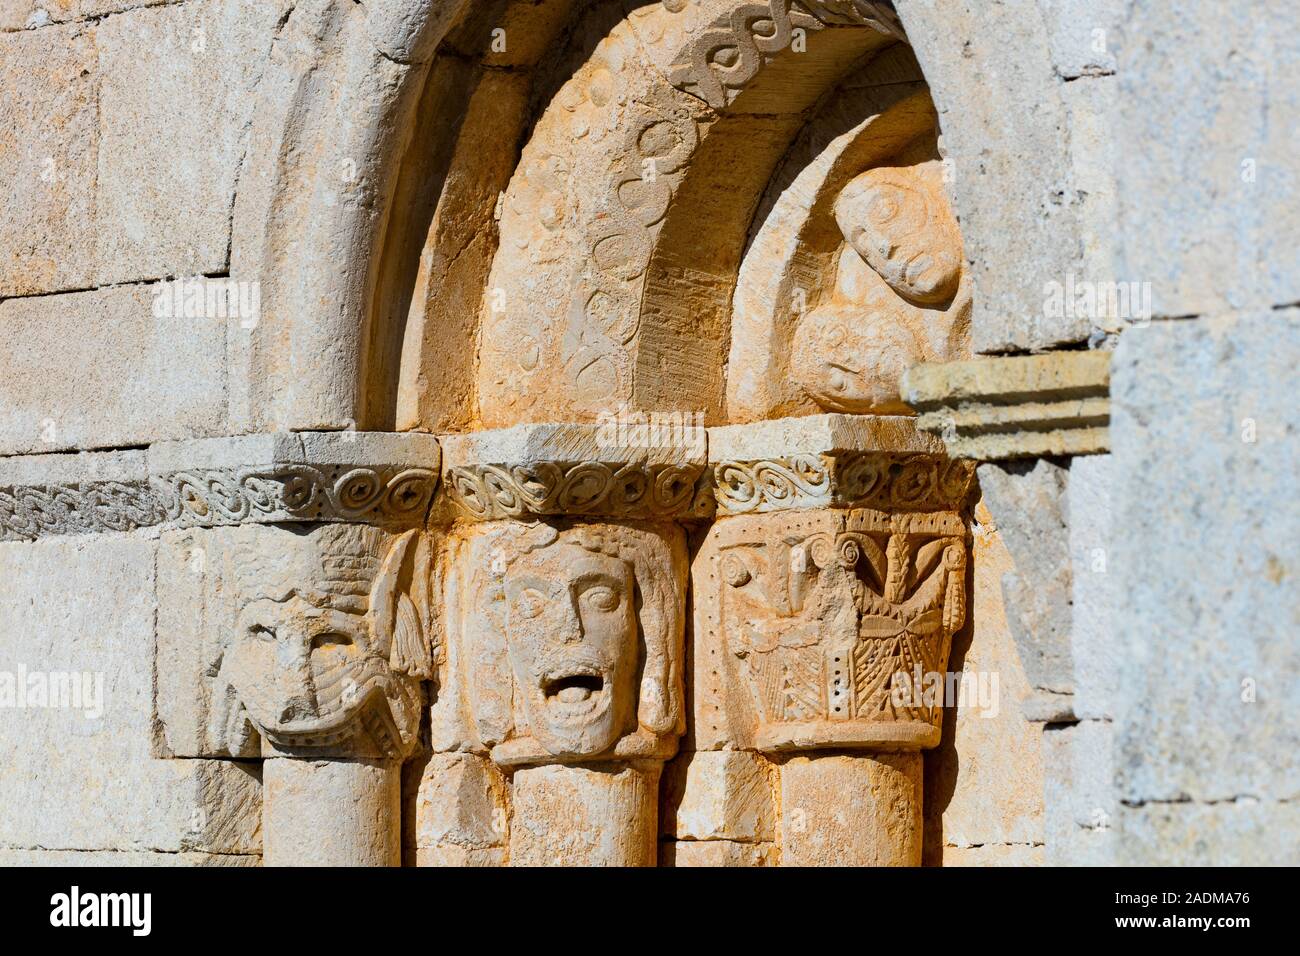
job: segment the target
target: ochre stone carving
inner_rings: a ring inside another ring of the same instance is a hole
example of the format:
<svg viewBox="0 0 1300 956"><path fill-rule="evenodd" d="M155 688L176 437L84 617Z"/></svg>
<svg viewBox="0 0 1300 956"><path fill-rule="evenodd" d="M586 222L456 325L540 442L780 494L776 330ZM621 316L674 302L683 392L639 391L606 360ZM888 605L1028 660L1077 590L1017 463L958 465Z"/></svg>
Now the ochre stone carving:
<svg viewBox="0 0 1300 956"><path fill-rule="evenodd" d="M767 59L791 47L796 28L806 32L823 30L827 24L849 24L870 27L903 39L903 31L896 14L887 4L860 0L769 0L739 4L721 15L694 39L670 74L673 85L700 97L716 109L727 106L751 80ZM674 12L685 8L685 4L665 3L666 8Z"/></svg>
<svg viewBox="0 0 1300 956"><path fill-rule="evenodd" d="M244 540L237 561L237 610L217 674L213 718L233 754L247 753L253 735L260 736L263 754L402 759L417 746L423 695L421 681L434 676L428 619L428 559L426 546L415 530L396 537L372 526L320 525L300 533L286 532Z"/></svg>
<svg viewBox="0 0 1300 956"><path fill-rule="evenodd" d="M893 514L860 508L849 512L819 511L724 519L716 526L700 559L707 564L710 589L697 598L699 661L710 662L706 673L697 668L697 698L703 718L739 743L770 752L836 746L875 749L922 749L938 743L941 709L932 698L919 697L925 676L944 673L953 637L965 619L966 543L961 517L950 513ZM895 695L897 675L916 686L918 694Z"/></svg>
<svg viewBox="0 0 1300 956"><path fill-rule="evenodd" d="M697 486L703 466L651 465L590 462L568 463L546 462L524 467L481 465L448 468L445 479L447 491L469 516L480 519L516 518L531 515L574 515L591 514L623 518L647 518L689 515L697 509L699 493Z"/></svg>
<svg viewBox="0 0 1300 956"><path fill-rule="evenodd" d="M902 376L911 367L939 354L951 357L965 331L970 296L962 290L962 244L933 162L915 166L881 167L866 171L847 184L834 203L834 217L846 242L840 256L831 297L806 314L796 329L791 365L797 381L820 406L832 410L862 413L887 413L907 410L899 395ZM925 328L925 313L940 310L950 327L937 349Z"/></svg>
<svg viewBox="0 0 1300 956"><path fill-rule="evenodd" d="M852 505L905 510L960 508L969 494L975 473L970 463L950 461L931 455L896 455L874 452L849 452L832 455L803 454L787 458L752 461L721 461L713 466L714 490L719 510L726 515L805 508Z"/></svg>
<svg viewBox="0 0 1300 956"><path fill-rule="evenodd" d="M670 755L683 728L682 648L685 560L680 531L646 529L611 523L558 526L541 523L494 529L476 543L481 565L475 567L474 614L466 635L466 665L471 672L470 706L478 735L499 764L514 764L584 761L608 757L661 759Z"/></svg>

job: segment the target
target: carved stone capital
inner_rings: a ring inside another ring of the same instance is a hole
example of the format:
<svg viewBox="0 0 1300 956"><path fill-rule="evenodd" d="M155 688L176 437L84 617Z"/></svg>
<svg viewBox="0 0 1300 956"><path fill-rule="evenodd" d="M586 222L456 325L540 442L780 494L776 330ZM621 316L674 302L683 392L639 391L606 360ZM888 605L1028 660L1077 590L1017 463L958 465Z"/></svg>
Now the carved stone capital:
<svg viewBox="0 0 1300 956"><path fill-rule="evenodd" d="M532 523L504 521L471 526L450 542L445 680L431 716L434 749L467 749L486 754L502 766L665 760L673 754L685 725L683 676L685 599L687 563L684 531L673 523L549 520Z"/></svg>
<svg viewBox="0 0 1300 956"><path fill-rule="evenodd" d="M944 698L934 694L935 681L944 681L953 636L965 621L968 550L965 505L974 478L971 464L949 461L937 440L916 431L911 418L825 415L711 429L709 442L719 514L695 561L695 728L697 748L734 747L772 753L852 748L876 751L920 750L939 743Z"/></svg>
<svg viewBox="0 0 1300 956"><path fill-rule="evenodd" d="M523 519L546 516L601 517L624 519L687 519L707 516L711 504L702 477L705 470L705 429L690 424L659 426L613 422L599 425L571 424L520 425L512 428L443 438L445 491L463 516L474 520Z"/></svg>
<svg viewBox="0 0 1300 956"><path fill-rule="evenodd" d="M939 743L943 701L923 693L946 668L952 637L965 620L967 545L963 518L952 512L890 514L872 509L826 510L728 518L717 523L698 559L705 569L703 591L697 599L696 635L701 645L695 677L699 745L721 743L768 752L841 748L913 751Z"/></svg>
<svg viewBox="0 0 1300 956"><path fill-rule="evenodd" d="M902 398L921 413L917 427L942 439L952 458L983 460L1103 453L1109 450L1109 391L1110 353L1097 351L1064 351L1041 355L997 358L918 366L908 371L903 379Z"/></svg>
<svg viewBox="0 0 1300 956"><path fill-rule="evenodd" d="M912 419L894 416L859 416L832 414L709 429L710 467L719 516L838 507L870 507L888 511L960 510L970 492L975 474L969 464L947 460L941 442L916 431Z"/></svg>
<svg viewBox="0 0 1300 956"><path fill-rule="evenodd" d="M288 757L402 760L416 747L424 701L423 682L435 678L430 542L419 530L397 531L364 524L318 523L293 527L259 524L168 531L162 536L157 569L169 600L158 609L156 722L168 752L179 757Z"/></svg>

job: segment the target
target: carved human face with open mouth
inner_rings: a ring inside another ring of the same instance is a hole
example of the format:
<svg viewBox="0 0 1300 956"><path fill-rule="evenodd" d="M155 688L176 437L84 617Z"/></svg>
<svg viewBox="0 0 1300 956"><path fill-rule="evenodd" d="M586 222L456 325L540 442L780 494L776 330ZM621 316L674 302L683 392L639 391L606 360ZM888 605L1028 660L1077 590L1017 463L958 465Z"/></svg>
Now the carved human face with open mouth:
<svg viewBox="0 0 1300 956"><path fill-rule="evenodd" d="M594 756L610 749L632 726L636 705L635 682L639 653L638 628L634 605L635 583L632 567L623 560L562 542L523 557L513 564L505 580L508 649L518 697L533 736L547 751L558 756Z"/></svg>
<svg viewBox="0 0 1300 956"><path fill-rule="evenodd" d="M919 174L911 169L878 168L863 174L849 183L835 202L835 217L844 236L859 255L901 296L917 304L937 304L949 300L957 290L961 261L961 246L957 227L942 195Z"/></svg>
<svg viewBox="0 0 1300 956"><path fill-rule="evenodd" d="M249 720L275 745L284 748L316 748L336 745L362 731L382 739L399 736L385 698L395 692L394 679L385 656L372 646L367 615L354 599L320 593L294 591L284 599L258 598L243 607L238 621L236 638L229 651L225 668Z"/></svg>

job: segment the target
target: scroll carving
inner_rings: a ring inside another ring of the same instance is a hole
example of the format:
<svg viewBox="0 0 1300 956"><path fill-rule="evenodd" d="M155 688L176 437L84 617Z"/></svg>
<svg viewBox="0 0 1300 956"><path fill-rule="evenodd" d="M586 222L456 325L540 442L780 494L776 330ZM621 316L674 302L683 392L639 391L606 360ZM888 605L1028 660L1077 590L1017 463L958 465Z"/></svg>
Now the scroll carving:
<svg viewBox="0 0 1300 956"><path fill-rule="evenodd" d="M831 455L810 454L756 461L723 461L713 466L715 496L720 513L736 514L848 505L904 510L960 509L969 495L975 472L970 464L926 455L895 455L873 452L851 452Z"/></svg>
<svg viewBox="0 0 1300 956"><path fill-rule="evenodd" d="M437 471L420 468L398 467L288 465L279 467L179 472L155 480L166 519L181 527L280 521L367 521L379 524L394 522L422 523L437 484Z"/></svg>
<svg viewBox="0 0 1300 956"><path fill-rule="evenodd" d="M457 466L448 469L444 479L447 492L470 517L482 520L540 515L597 515L622 518L652 518L706 514L710 504L700 485L704 465L685 465L585 462L576 463L542 462L524 466L496 465Z"/></svg>
<svg viewBox="0 0 1300 956"><path fill-rule="evenodd" d="M828 24L867 26L900 39L905 39L900 22L889 4L861 0L769 0L765 2L745 3L720 16L690 44L670 73L670 80L677 88L701 97L714 109L726 108L753 78L767 59L790 47L797 28L810 32L825 29Z"/></svg>

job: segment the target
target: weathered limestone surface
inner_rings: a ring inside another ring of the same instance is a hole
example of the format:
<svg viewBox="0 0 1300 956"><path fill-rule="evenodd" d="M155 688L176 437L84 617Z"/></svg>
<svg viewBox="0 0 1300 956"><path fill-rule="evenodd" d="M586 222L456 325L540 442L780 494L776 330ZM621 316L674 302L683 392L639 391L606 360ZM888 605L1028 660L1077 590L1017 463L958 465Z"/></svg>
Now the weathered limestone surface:
<svg viewBox="0 0 1300 956"><path fill-rule="evenodd" d="M1291 6L1259 0L1234 6L1230 12L1209 0L1141 0L1128 6L1116 59L1122 106L1115 114L1117 140L1144 145L1118 166L1119 208L1116 230L1127 275L1152 283L1153 306L1156 316L1208 315L1227 310L1268 308L1300 300L1300 188L1295 175L1293 130L1300 124L1300 40Z"/></svg>
<svg viewBox="0 0 1300 956"><path fill-rule="evenodd" d="M166 0L11 0L4 8L0 21L0 31L34 29L49 23L59 23L101 16L134 8L158 5Z"/></svg>
<svg viewBox="0 0 1300 956"><path fill-rule="evenodd" d="M1118 831L1120 809L1116 792L1114 756L1116 728L1109 720L1083 720L1076 724L1047 725L1043 733L1044 790L1047 864L1051 865L1108 866L1116 863L1122 841Z"/></svg>
<svg viewBox="0 0 1300 956"><path fill-rule="evenodd" d="M656 861L659 767L658 763L575 766L550 765L522 768L514 773L509 852L511 866L654 866Z"/></svg>
<svg viewBox="0 0 1300 956"><path fill-rule="evenodd" d="M7 810L0 819L0 845L17 850L40 847L47 850L243 854L260 854L261 786L256 766L205 760L176 761L159 759L150 750L155 543L151 541L118 535L0 544L0 575L6 583L0 598L0 692L6 702L0 762L0 801ZM52 687L56 675L73 675L91 685L81 698L82 705L42 706L34 694L33 677ZM27 706L17 706L18 682L28 684Z"/></svg>
<svg viewBox="0 0 1300 956"><path fill-rule="evenodd" d="M973 348L976 353L1019 351L1086 339L1090 330L1087 319L1047 320L1043 308L1043 284L1079 268L1079 211L1069 152L1069 123L1053 56L1054 21L1049 27L1037 0L1011 0L993 5L944 3L937 0L899 0L896 5L932 91L953 172L950 187L962 229L974 283Z"/></svg>
<svg viewBox="0 0 1300 956"><path fill-rule="evenodd" d="M1125 655L1116 703L1121 845L1130 859L1174 859L1203 862L1285 861L1294 859L1298 831L1292 806L1300 786L1300 741L1290 711L1300 687L1294 644L1282 636L1298 613L1295 574L1300 563L1294 435L1300 427L1292 386L1300 351L1300 313L1294 308L1156 324L1126 333L1116 354L1113 499L1115 526L1125 529L1114 540L1112 571L1122 583L1115 605L1116 641Z"/></svg>
<svg viewBox="0 0 1300 956"><path fill-rule="evenodd" d="M916 423L919 430L941 437L952 457L991 460L1103 452L1108 446L1109 399L1108 390L1110 353L1073 351L1021 357L914 366L903 378L902 392L905 402L922 413Z"/></svg>
<svg viewBox="0 0 1300 956"><path fill-rule="evenodd" d="M60 27L19 34L0 33L6 94L0 98L0 226L0 298L62 288L85 288L92 282L96 260L94 233L84 227L96 214L96 160L99 142L97 60L93 38L78 27ZM17 12L4 11L0 17L13 17L4 27L18 30Z"/></svg>
<svg viewBox="0 0 1300 956"><path fill-rule="evenodd" d="M925 865L949 865L952 854L1002 849L1016 853L1044 843L1043 763L1040 726L1026 719L1025 709L1035 698L1023 667L1003 598L1003 576L1015 568L1002 535L983 503L974 510L970 632L956 635L950 669L975 683L965 690L958 684L958 700L946 715L941 745L927 755L925 771Z"/></svg>
<svg viewBox="0 0 1300 956"><path fill-rule="evenodd" d="M1125 7L1123 0L1038 0L1044 24L1048 32L1053 65L1058 75L1065 80L1114 74L1116 68L1115 50L1124 21Z"/></svg>
<svg viewBox="0 0 1300 956"><path fill-rule="evenodd" d="M779 850L775 845L768 843L751 843L720 840L694 842L688 841L662 843L660 851L661 865L675 867L764 867L777 865Z"/></svg>
<svg viewBox="0 0 1300 956"><path fill-rule="evenodd" d="M258 82L268 57L275 26L287 3L249 0L157 5L107 0L78 3L16 4L31 11L20 24L21 11L5 11L10 27L91 16L92 21L0 34L5 59L32 71L35 85L24 75L22 100L6 96L0 107L0 142L13 135L12 149L0 149L0 180L9 184L12 201L4 203L0 245L0 296L37 294L182 275L212 275L226 272L231 238L231 213Z"/></svg>
<svg viewBox="0 0 1300 956"><path fill-rule="evenodd" d="M1114 468L1112 455L1078 457L1072 460L1066 496L1071 568L1071 652L1074 674L1074 714L1083 721L1112 718L1125 651L1118 639L1116 604L1120 589L1112 564L1116 536L1123 533L1123 525L1116 524L1112 491Z"/></svg>
<svg viewBox="0 0 1300 956"><path fill-rule="evenodd" d="M0 380L0 453L19 454L140 445L150 442L221 434L225 424L225 363L227 328L221 319L155 318L152 305L160 285L131 285L67 295L0 300L0 324L6 335L5 373Z"/></svg>
<svg viewBox="0 0 1300 956"><path fill-rule="evenodd" d="M467 753L439 753L430 756L415 780L410 799L404 801L404 823L411 832L405 839L407 852L414 851L417 866L501 866L505 861L508 826L507 785L501 774L486 757Z"/></svg>
<svg viewBox="0 0 1300 956"><path fill-rule="evenodd" d="M1026 466L983 465L977 470L984 500L1014 560L1016 568L1003 576L1003 592L1010 624L1026 674L1035 692L1035 699L1025 705L1028 719L1048 721L1066 718L1071 714L1074 682L1071 654L1071 570L1064 500L1070 472L1041 458L1031 469Z"/></svg>
<svg viewBox="0 0 1300 956"><path fill-rule="evenodd" d="M916 752L867 756L835 754L792 757L781 766L781 866L832 865L847 858L867 866L916 866L921 864L922 782L922 756Z"/></svg>
<svg viewBox="0 0 1300 956"><path fill-rule="evenodd" d="M275 758L264 761L265 800L263 814L266 866L399 866L401 862L400 829L394 825L400 814L400 766L390 761L314 760Z"/></svg>
<svg viewBox="0 0 1300 956"><path fill-rule="evenodd" d="M682 854L683 841L725 841L755 844L771 843L776 837L776 808L772 773L759 755L743 751L704 751L682 755L665 768L664 811L661 821L661 833L678 841L678 856Z"/></svg>
<svg viewBox="0 0 1300 956"><path fill-rule="evenodd" d="M945 846L942 853L942 865L949 867L1035 867L1045 865L1044 847L1040 844L1028 844L1026 845L1002 845L963 847Z"/></svg>

